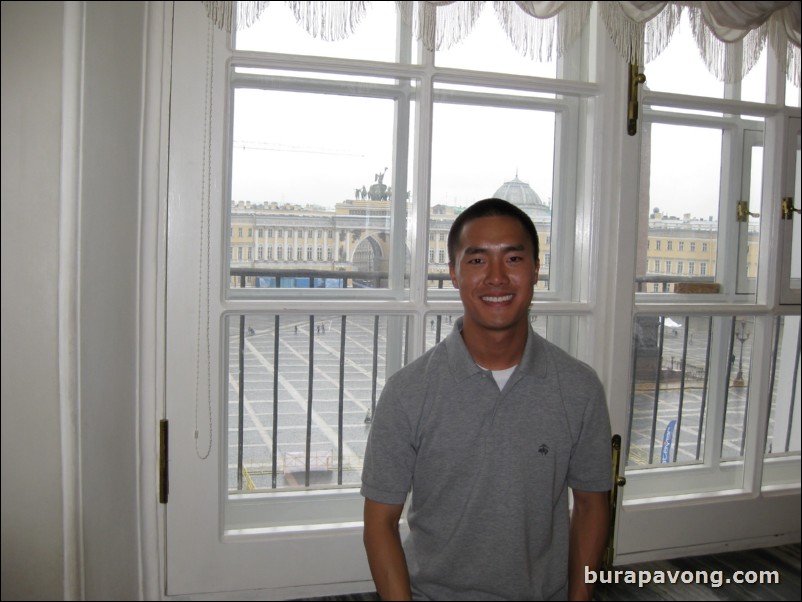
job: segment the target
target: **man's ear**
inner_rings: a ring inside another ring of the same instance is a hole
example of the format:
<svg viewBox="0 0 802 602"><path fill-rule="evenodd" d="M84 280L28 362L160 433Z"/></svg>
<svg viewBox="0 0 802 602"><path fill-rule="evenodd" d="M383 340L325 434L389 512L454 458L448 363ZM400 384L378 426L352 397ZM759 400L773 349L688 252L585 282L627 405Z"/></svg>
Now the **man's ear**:
<svg viewBox="0 0 802 602"><path fill-rule="evenodd" d="M539 259L535 261L534 272L534 283L537 284L538 280L539 273L540 267L540 263Z"/></svg>

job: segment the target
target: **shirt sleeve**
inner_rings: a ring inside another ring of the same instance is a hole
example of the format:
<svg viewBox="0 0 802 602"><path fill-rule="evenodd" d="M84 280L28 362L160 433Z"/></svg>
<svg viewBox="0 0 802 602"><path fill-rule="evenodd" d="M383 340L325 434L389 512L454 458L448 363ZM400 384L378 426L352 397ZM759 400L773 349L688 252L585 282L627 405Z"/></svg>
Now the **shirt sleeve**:
<svg viewBox="0 0 802 602"><path fill-rule="evenodd" d="M568 485L573 489L589 491L609 491L612 487L612 448L610 419L603 388L595 372L589 383L585 384L587 392L586 402L577 439L570 462L568 476Z"/></svg>
<svg viewBox="0 0 802 602"><path fill-rule="evenodd" d="M403 504L411 487L416 451L411 423L402 399L396 392L396 382L390 378L383 390L376 408L367 441L362 476L361 495L374 501L387 504Z"/></svg>

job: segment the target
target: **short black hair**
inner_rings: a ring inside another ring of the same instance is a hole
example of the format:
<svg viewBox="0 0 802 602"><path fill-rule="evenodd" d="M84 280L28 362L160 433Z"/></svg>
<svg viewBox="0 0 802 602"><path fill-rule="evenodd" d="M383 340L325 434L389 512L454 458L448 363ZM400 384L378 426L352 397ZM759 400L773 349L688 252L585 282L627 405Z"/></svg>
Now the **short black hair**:
<svg viewBox="0 0 802 602"><path fill-rule="evenodd" d="M456 257L456 248L465 224L473 220L485 217L498 216L511 217L519 221L529 235L533 245L535 262L539 262L539 241L536 228L530 217L519 207L505 200L498 198L488 198L476 202L460 213L454 221L450 229L447 242L450 264L454 265Z"/></svg>

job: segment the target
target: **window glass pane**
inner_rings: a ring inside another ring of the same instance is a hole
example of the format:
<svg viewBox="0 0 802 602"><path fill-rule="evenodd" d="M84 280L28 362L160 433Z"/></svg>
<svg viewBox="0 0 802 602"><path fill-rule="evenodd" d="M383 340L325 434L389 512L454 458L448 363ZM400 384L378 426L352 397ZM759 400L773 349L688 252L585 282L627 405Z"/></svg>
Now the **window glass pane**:
<svg viewBox="0 0 802 602"><path fill-rule="evenodd" d="M785 83L786 90L786 94L785 103L787 106L798 107L800 106L800 87L793 84L787 77Z"/></svg>
<svg viewBox="0 0 802 602"><path fill-rule="evenodd" d="M447 49L437 51L435 55L435 64L439 67L447 67L472 70L498 72L552 78L556 77L557 68L556 51L556 38L551 60L547 62L538 62L521 54L515 49L499 21L493 6L488 3L483 9L470 34L458 43Z"/></svg>
<svg viewBox="0 0 802 602"><path fill-rule="evenodd" d="M359 485L366 441L373 411L387 376L396 371L407 361L407 339L408 317L397 315L260 315L229 315L226 319L228 382L227 408L228 490L230 494L295 489L353 486Z"/></svg>
<svg viewBox="0 0 802 602"><path fill-rule="evenodd" d="M365 85L365 96L321 93L338 83L316 82L321 92L236 88L234 92L230 224L231 289L342 288L388 288L393 254L404 253L406 199L393 195L394 154L397 102L391 96L399 87L377 81L374 85L350 83L352 91ZM404 259L393 276L402 284ZM399 245L391 245L394 224L399 234ZM399 207L399 219L394 220L394 207ZM397 138L401 139L409 135L408 129Z"/></svg>
<svg viewBox="0 0 802 602"><path fill-rule="evenodd" d="M548 289L550 278L550 251L552 247L552 201L555 137L555 113L551 111L456 104L438 102L434 107L432 153L431 207L432 213L430 248L445 249L447 241L438 236L447 232L459 211L478 200L495 196L505 199L519 206L533 219L539 235L541 266L537 289ZM440 280L445 279L444 288L450 287L447 264L429 265L429 288L441 288Z"/></svg>
<svg viewBox="0 0 802 602"><path fill-rule="evenodd" d="M765 47L758 61L742 80L741 85L741 99L745 101L764 103L766 102L766 84L767 62L767 51Z"/></svg>
<svg viewBox="0 0 802 602"><path fill-rule="evenodd" d="M626 466L638 468L678 463L697 463L703 460L705 448L705 422L709 398L708 377L710 366L712 319L704 316L675 316L641 316L635 321L633 395L630 410L630 440Z"/></svg>
<svg viewBox="0 0 802 602"><path fill-rule="evenodd" d="M627 466L634 468L645 468L677 463L704 463L708 437L720 438L721 450L717 457L707 459L711 463L743 457L753 336L755 320L749 316L724 317L666 315L638 317L635 322L632 402L630 408L630 439ZM720 434L710 431L709 420Z"/></svg>
<svg viewBox="0 0 802 602"><path fill-rule="evenodd" d="M800 441L800 388L802 384L800 376L800 316L778 316L775 321L774 344L771 379L771 409L766 444L766 455L778 455L793 452L799 453L801 448Z"/></svg>
<svg viewBox="0 0 802 602"><path fill-rule="evenodd" d="M724 84L716 79L707 68L699 54L698 48L694 40L686 12L683 12L681 22L667 47L653 61L646 63L644 71L646 78L645 86L652 90L672 93L723 98Z"/></svg>
<svg viewBox="0 0 802 602"><path fill-rule="evenodd" d="M637 278L639 292L717 292L715 285L717 270L718 232L722 136L721 130L715 129L654 123L645 123L643 131L643 143L648 152L644 154L643 179L641 204L644 208L648 199L648 219L642 219L638 251Z"/></svg>
<svg viewBox="0 0 802 602"><path fill-rule="evenodd" d="M284 2L270 2L256 23L237 32L235 46L239 50L285 53L296 55L312 55L356 59L368 59L380 61L394 61L396 54L396 44L397 12L393 2L370 2L363 19L354 27L354 33L336 40L333 32L329 36L332 41L326 41L319 36L314 38L298 24L291 10Z"/></svg>

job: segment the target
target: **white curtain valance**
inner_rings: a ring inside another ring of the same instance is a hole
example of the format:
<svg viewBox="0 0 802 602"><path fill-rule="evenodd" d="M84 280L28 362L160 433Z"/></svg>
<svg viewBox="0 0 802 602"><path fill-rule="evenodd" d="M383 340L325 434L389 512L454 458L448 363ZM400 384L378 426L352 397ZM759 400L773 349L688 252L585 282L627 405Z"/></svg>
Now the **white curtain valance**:
<svg viewBox="0 0 802 602"><path fill-rule="evenodd" d="M720 80L730 83L740 81L757 61L768 41L783 65L788 79L800 86L800 50L802 23L799 0L782 1L597 1L600 16L614 44L625 61L642 65L658 56L668 45L683 13L687 13L701 55L711 73ZM482 10L491 5L513 46L523 55L538 61L551 60L553 47L559 54L575 40L589 18L592 1L492 1L421 0L417 1L396 1L397 12L412 28L425 47L433 50L449 48L469 34ZM370 3L363 1L286 1L299 25L314 37L329 41L345 38L358 29ZM209 18L219 27L228 31L252 25L269 5L269 1L204 1ZM735 58L729 50L734 43L743 41L742 52Z"/></svg>

